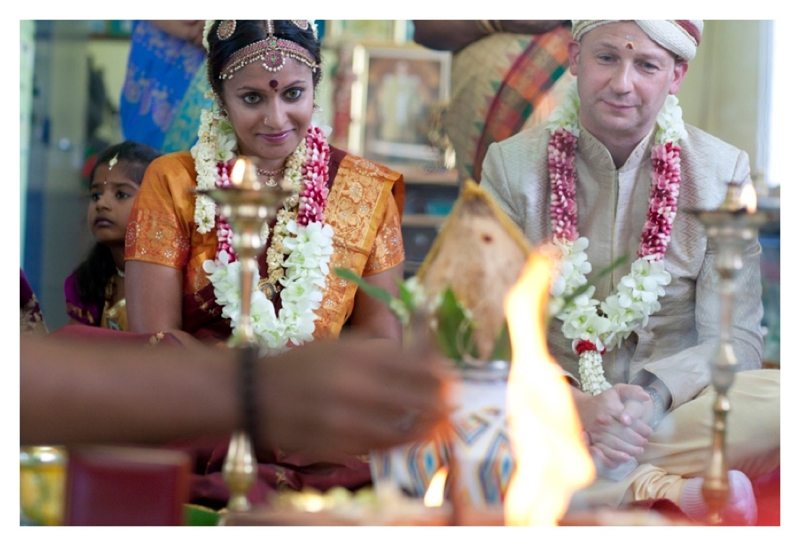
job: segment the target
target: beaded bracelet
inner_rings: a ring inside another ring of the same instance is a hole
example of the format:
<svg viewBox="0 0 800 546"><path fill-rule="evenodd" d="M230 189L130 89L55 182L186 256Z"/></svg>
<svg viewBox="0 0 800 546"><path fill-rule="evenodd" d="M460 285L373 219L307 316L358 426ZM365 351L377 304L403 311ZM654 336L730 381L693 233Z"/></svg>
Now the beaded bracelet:
<svg viewBox="0 0 800 546"><path fill-rule="evenodd" d="M254 344L239 346L239 389L244 429L249 436L254 448L260 445L258 441L259 431L257 424L257 408L255 392L256 367L258 360L258 346Z"/></svg>
<svg viewBox="0 0 800 546"><path fill-rule="evenodd" d="M665 403L663 397L659 391L653 387L647 386L642 389L649 394L654 405L654 410L649 423L648 424L651 428L655 429L666 414Z"/></svg>

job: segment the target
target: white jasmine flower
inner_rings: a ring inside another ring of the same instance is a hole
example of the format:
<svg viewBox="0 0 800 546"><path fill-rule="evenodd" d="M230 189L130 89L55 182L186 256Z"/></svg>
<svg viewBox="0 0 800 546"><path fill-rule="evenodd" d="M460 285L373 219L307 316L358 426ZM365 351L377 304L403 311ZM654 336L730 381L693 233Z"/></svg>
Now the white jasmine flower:
<svg viewBox="0 0 800 546"><path fill-rule="evenodd" d="M578 118L579 106L579 99L577 91L577 87L574 82L568 90L562 102L550 115L547 122L547 129L553 132L560 128L565 128L577 137L580 133Z"/></svg>
<svg viewBox="0 0 800 546"><path fill-rule="evenodd" d="M657 128L656 139L657 144L664 144L671 141L677 144L688 136L682 118L682 110L678 104L678 99L673 95L668 95L666 100L656 119Z"/></svg>

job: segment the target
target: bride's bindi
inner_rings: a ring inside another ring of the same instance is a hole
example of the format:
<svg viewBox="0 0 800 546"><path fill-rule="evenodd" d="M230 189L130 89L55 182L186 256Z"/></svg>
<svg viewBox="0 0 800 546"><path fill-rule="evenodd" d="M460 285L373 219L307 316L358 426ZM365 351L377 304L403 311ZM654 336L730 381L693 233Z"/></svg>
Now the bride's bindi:
<svg viewBox="0 0 800 546"><path fill-rule="evenodd" d="M269 84L272 89L277 92L278 82L277 80L273 79L271 80L270 80Z"/></svg>

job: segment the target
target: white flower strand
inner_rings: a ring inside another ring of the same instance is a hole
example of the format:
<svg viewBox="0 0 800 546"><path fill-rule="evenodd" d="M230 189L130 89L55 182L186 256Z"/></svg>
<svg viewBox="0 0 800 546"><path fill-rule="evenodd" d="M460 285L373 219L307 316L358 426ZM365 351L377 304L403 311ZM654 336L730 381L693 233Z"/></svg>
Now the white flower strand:
<svg viewBox="0 0 800 546"><path fill-rule="evenodd" d="M251 289L251 311L254 333L264 355L270 356L280 354L290 348L312 340L316 317L314 311L319 308L333 250L333 231L330 225L314 222L304 227L291 220L286 227L290 235L283 240L285 258L282 263L286 270L285 277L280 281L284 288L280 293L282 307L276 315L274 304L257 288L258 277L254 277ZM208 259L202 266L213 284L216 301L222 308L222 316L230 319L233 330L237 328L241 315L240 262L229 262L229 255L223 251L219 254L219 263Z"/></svg>
<svg viewBox="0 0 800 546"><path fill-rule="evenodd" d="M198 142L191 148L191 153L194 160L197 173L197 190L209 190L215 188L219 177L218 170L218 162L226 162L234 158L237 145L236 137L232 124L220 111L218 105L214 103L211 110L202 109L201 113L200 126L198 132ZM208 195L197 194L195 201L195 207L194 220L199 233L205 234L215 226L216 204Z"/></svg>

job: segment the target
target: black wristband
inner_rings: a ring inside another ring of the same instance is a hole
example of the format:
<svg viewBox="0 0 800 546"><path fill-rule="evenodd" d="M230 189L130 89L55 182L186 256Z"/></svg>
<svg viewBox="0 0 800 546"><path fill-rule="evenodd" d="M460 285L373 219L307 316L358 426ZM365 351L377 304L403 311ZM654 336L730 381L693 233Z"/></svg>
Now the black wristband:
<svg viewBox="0 0 800 546"><path fill-rule="evenodd" d="M653 401L654 409L653 413L648 424L651 428L655 429L664 417L666 413L665 403L663 397L659 391L653 387L647 386L642 389L647 392Z"/></svg>
<svg viewBox="0 0 800 546"><path fill-rule="evenodd" d="M258 445L257 406L255 393L256 367L258 359L258 353L259 349L257 345L245 345L238 348L239 354L239 395L241 403L242 415L242 423L245 431L250 438L251 444L255 450Z"/></svg>

